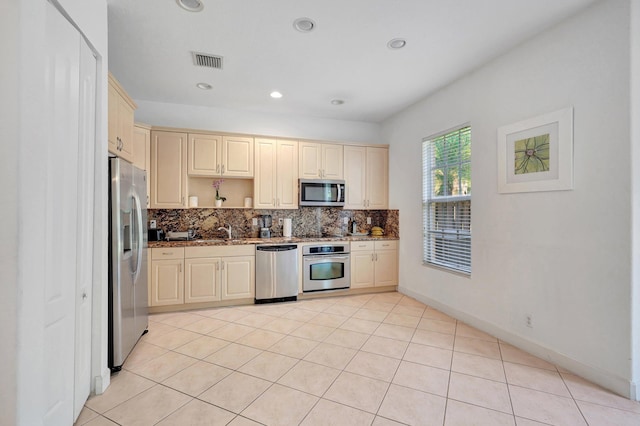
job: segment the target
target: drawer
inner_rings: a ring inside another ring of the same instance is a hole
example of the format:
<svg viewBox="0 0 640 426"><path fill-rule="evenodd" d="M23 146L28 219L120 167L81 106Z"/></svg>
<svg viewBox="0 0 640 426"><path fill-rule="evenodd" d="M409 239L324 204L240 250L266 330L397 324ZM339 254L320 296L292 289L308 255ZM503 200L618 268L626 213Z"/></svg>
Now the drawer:
<svg viewBox="0 0 640 426"><path fill-rule="evenodd" d="M376 251L381 250L397 250L398 246L398 241L396 240L385 240L383 241L375 241L375 249Z"/></svg>
<svg viewBox="0 0 640 426"><path fill-rule="evenodd" d="M185 252L184 248L178 247L173 247L169 248L152 248L152 260L157 260L178 259L183 259Z"/></svg>
<svg viewBox="0 0 640 426"><path fill-rule="evenodd" d="M255 245L232 245L230 246L213 246L191 247L185 247L185 258L208 258L232 256L255 256Z"/></svg>
<svg viewBox="0 0 640 426"><path fill-rule="evenodd" d="M351 250L352 252L357 251L373 251L374 249L374 241L357 241L355 242L351 242Z"/></svg>

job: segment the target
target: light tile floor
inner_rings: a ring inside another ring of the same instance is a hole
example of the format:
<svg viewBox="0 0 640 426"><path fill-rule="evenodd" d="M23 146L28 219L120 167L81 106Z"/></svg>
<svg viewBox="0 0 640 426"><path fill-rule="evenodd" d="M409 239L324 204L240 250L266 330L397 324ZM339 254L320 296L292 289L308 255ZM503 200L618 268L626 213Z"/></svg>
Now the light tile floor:
<svg viewBox="0 0 640 426"><path fill-rule="evenodd" d="M93 426L108 425L393 425L401 424L450 425L640 425L640 404L615 395L541 359L537 358L423 304L398 293L326 298L281 304L246 306L150 315L149 333L143 337L127 360L122 371L112 376L110 386L104 394L89 398L76 424Z"/></svg>

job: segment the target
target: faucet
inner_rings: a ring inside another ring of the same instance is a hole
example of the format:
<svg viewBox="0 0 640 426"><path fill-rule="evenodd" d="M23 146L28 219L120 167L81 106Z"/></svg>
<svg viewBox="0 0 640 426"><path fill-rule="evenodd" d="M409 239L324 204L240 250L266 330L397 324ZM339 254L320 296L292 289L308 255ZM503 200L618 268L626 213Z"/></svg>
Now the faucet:
<svg viewBox="0 0 640 426"><path fill-rule="evenodd" d="M232 237L232 229L231 225L228 225L228 228L223 227L219 227L218 230L224 230L228 235L228 239L231 239Z"/></svg>

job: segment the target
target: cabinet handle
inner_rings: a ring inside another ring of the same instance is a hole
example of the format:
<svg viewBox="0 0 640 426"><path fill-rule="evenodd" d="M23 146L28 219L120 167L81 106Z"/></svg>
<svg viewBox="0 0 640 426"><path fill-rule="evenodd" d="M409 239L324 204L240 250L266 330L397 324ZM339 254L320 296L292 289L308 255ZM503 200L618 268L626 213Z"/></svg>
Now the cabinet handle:
<svg viewBox="0 0 640 426"><path fill-rule="evenodd" d="M219 173L220 171L220 164L217 164L216 171L216 173Z"/></svg>
<svg viewBox="0 0 640 426"><path fill-rule="evenodd" d="M378 255L379 254L375 253L375 260L378 261Z"/></svg>
<svg viewBox="0 0 640 426"><path fill-rule="evenodd" d="M373 263L374 259L374 255L372 252L371 256L371 260Z"/></svg>
<svg viewBox="0 0 640 426"><path fill-rule="evenodd" d="M221 262L216 262L216 266L215 267L216 271L220 269L219 263Z"/></svg>
<svg viewBox="0 0 640 426"><path fill-rule="evenodd" d="M183 195L181 199L181 203L184 207L185 202L185 198Z"/></svg>
<svg viewBox="0 0 640 426"><path fill-rule="evenodd" d="M224 174L225 172L225 165L223 164L221 168L221 174Z"/></svg>
<svg viewBox="0 0 640 426"><path fill-rule="evenodd" d="M162 255L171 255L174 253L170 252L162 252Z"/></svg>
<svg viewBox="0 0 640 426"><path fill-rule="evenodd" d="M221 269L224 270L225 268L225 262L223 261L221 261Z"/></svg>
<svg viewBox="0 0 640 426"><path fill-rule="evenodd" d="M179 272L182 272L182 263L180 263L179 266Z"/></svg>

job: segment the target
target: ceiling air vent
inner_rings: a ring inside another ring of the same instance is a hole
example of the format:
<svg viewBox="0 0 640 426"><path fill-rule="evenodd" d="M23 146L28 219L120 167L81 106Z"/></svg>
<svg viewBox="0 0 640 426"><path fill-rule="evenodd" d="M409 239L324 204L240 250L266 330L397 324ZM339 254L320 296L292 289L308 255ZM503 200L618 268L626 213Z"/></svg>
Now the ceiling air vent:
<svg viewBox="0 0 640 426"><path fill-rule="evenodd" d="M193 59L196 66L200 66L212 68L217 69L222 69L222 65L223 57L210 54L201 53L197 52L192 52Z"/></svg>

